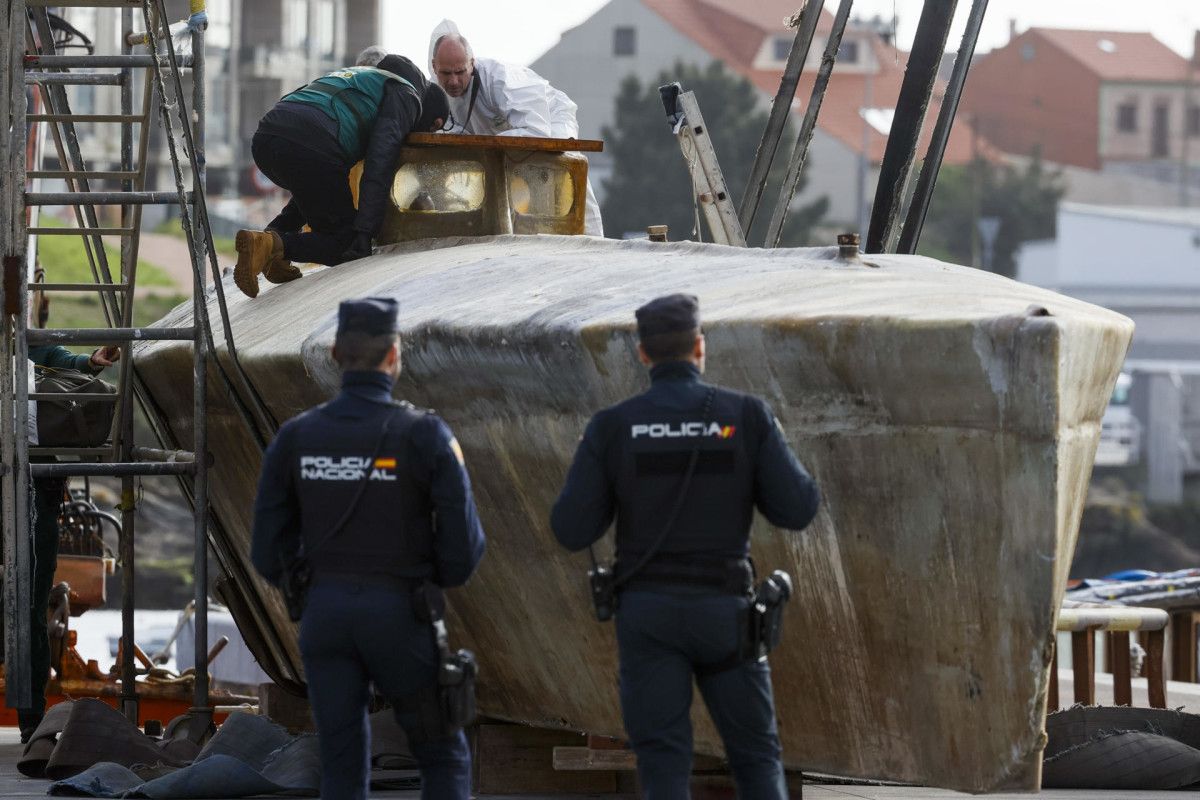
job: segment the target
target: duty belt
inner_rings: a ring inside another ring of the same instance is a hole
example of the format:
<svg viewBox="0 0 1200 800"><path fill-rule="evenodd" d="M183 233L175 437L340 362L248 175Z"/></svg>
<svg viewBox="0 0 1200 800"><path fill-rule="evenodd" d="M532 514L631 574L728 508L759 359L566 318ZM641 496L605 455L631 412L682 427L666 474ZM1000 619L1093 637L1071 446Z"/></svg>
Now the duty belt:
<svg viewBox="0 0 1200 800"><path fill-rule="evenodd" d="M749 559L735 559L703 558L663 554L648 562L638 574L626 583L624 588L644 588L666 585L677 585L707 587L723 593L738 595L747 595L752 591L754 576L753 565ZM616 574L621 575L621 564L616 564Z"/></svg>

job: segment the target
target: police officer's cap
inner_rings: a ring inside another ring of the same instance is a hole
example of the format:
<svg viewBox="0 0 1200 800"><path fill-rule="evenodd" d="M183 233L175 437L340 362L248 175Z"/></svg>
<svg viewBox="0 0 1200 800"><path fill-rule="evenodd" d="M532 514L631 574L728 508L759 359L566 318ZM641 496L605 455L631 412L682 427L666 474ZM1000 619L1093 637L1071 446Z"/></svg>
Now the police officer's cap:
<svg viewBox="0 0 1200 800"><path fill-rule="evenodd" d="M636 315L639 338L644 339L658 335L699 330L700 325L699 304L696 295L678 293L654 299L637 309Z"/></svg>
<svg viewBox="0 0 1200 800"><path fill-rule="evenodd" d="M353 332L358 332L370 335L386 335L398 332L398 304L395 299L388 297L370 297L343 301L339 306L337 335Z"/></svg>

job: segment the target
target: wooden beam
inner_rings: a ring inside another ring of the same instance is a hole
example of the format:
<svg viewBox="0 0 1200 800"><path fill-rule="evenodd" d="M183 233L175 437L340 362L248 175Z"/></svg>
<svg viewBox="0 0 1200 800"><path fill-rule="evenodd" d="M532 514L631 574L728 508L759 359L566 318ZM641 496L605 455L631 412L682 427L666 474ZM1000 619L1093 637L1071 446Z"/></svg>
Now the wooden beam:
<svg viewBox="0 0 1200 800"><path fill-rule="evenodd" d="M554 753L561 748L588 750L585 736L568 731L540 729L521 725L484 722L476 728L474 768L477 794L537 794L550 795L571 794L608 794L617 791L617 779L614 767L596 767L586 771L558 771ZM620 754L620 750L595 751Z"/></svg>
<svg viewBox="0 0 1200 800"><path fill-rule="evenodd" d="M1146 641L1146 659L1145 674L1147 678L1149 705L1154 708L1166 708L1166 691L1164 665L1164 646L1165 632L1161 630L1149 631Z"/></svg>
<svg viewBox="0 0 1200 800"><path fill-rule="evenodd" d="M1200 612L1193 609L1177 610L1171 614L1172 660L1171 678L1174 680L1195 683L1199 682L1197 667L1197 626L1200 621Z"/></svg>
<svg viewBox="0 0 1200 800"><path fill-rule="evenodd" d="M495 136L437 133L411 133L404 142L409 145L432 145L456 147L479 147L491 149L518 150L548 152L603 152L604 142L599 140L573 139L560 139L545 137Z"/></svg>
<svg viewBox="0 0 1200 800"><path fill-rule="evenodd" d="M631 771L636 769L636 756L631 750L597 749L585 746L559 746L553 748L553 766L556 771L583 771L592 770L615 771Z"/></svg>
<svg viewBox="0 0 1200 800"><path fill-rule="evenodd" d="M1072 632L1072 661L1074 677L1074 702L1089 705L1095 705L1095 658L1094 629L1089 628L1081 631Z"/></svg>
<svg viewBox="0 0 1200 800"><path fill-rule="evenodd" d="M1130 656L1130 637L1128 631L1113 631L1108 633L1107 649L1112 669L1113 679L1114 705L1123 706L1132 706L1132 682Z"/></svg>

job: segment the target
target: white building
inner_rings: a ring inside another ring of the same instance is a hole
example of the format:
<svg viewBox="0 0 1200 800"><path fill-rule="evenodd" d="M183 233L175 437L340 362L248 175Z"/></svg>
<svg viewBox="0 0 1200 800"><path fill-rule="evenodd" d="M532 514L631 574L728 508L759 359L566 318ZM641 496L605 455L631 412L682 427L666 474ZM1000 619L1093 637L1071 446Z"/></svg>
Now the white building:
<svg viewBox="0 0 1200 800"><path fill-rule="evenodd" d="M1185 499L1185 474L1200 471L1200 208L1134 208L1062 203L1057 216L1057 240L1029 243L1018 253L1017 278L1114 310L1132 318L1136 327L1125 367L1134 375L1129 405L1142 430L1140 450L1145 454L1145 493L1152 502L1177 503Z"/></svg>
<svg viewBox="0 0 1200 800"><path fill-rule="evenodd" d="M1200 361L1200 208L1138 208L1062 203L1057 216L1057 240L1025 244L1018 256L1018 279L1107 307L1131 317L1137 326L1129 357L1134 360Z"/></svg>
<svg viewBox="0 0 1200 800"><path fill-rule="evenodd" d="M602 139L602 129L613 124L615 105L623 79L635 75L645 87L678 63L704 67L716 59L735 75L748 79L757 91L765 109L775 96L796 33L783 22L804 4L797 0L611 0L582 24L563 33L560 41L533 64L532 68L577 102L581 137ZM873 200L878 170L908 57L886 41L886 27L877 22L852 22L844 33L837 61L824 100L805 169L809 184L795 202L805 204L824 195L830 200L828 221L856 230L864 206ZM794 129L798 130L833 22L828 9L822 13L793 105ZM964 164L972 158L971 130L963 119L958 120L945 155L946 164ZM598 194L613 165L605 153L588 156ZM941 91L935 91L929 111L931 121L939 112ZM777 157L786 159L794 142L783 142Z"/></svg>

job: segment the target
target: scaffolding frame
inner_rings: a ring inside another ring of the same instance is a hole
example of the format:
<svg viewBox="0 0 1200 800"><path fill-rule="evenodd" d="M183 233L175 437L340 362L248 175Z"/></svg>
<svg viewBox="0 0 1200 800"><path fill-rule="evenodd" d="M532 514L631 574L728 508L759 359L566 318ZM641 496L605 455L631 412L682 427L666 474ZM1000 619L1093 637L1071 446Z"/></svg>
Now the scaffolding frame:
<svg viewBox="0 0 1200 800"><path fill-rule="evenodd" d="M180 58L175 55L162 0L12 0L0 20L0 44L9 77L0 88L0 107L7 121L0 151L13 179L0 194L0 254L3 258L2 327L0 334L0 433L3 437L2 464L6 704L11 707L28 707L32 699L30 594L32 523L28 508L30 480L41 477L102 476L121 477L122 644L120 709L137 724L138 708L133 616L134 604L135 478L154 476L178 476L193 506L196 658L192 715L200 731L212 724L207 657L208 522L207 365L213 342L207 314L205 260L213 249L204 198L204 26L191 27L192 56ZM113 428L105 448L30 448L26 432L29 403L42 398L28 386L27 362L31 344L126 344L150 340L192 341L194 417L190 452L137 446L134 440L133 405L140 400L161 440L164 426L150 412L135 369L135 354L126 346L120 363ZM139 237L144 204L178 204L193 266L193 313L191 326L172 328L134 328ZM41 284L41 291L97 292L108 328L31 330L28 298L35 237L42 235L81 235L94 280L91 284ZM108 8L121 13L122 54L71 56L55 53L47 7ZM119 170L89 170L79 149L76 121L121 126ZM177 191L145 191L150 131L157 96ZM117 86L120 93L120 115L72 114L64 88L68 85ZM30 169L26 157L28 124L48 125L56 148L59 170ZM30 210L50 205L73 206L78 228L52 229L28 225ZM178 109L192 186L187 190L170 114L172 105ZM101 236L121 236L119 273L115 278ZM27 115L25 85L37 87L49 113ZM120 226L101 227L96 206L120 205ZM29 181L64 179L70 192L30 192ZM180 72L185 66L192 69L192 107L189 127ZM134 69L146 70L140 114L134 112ZM120 180L121 191L93 191L91 180ZM68 456L77 460L53 463L31 463L31 456ZM144 34L134 36L134 10L141 10ZM74 69L108 69L116 73L77 73ZM148 45L149 55L133 53L138 42ZM192 0L192 12L203 11L203 0ZM133 125L140 126L135 149Z"/></svg>

